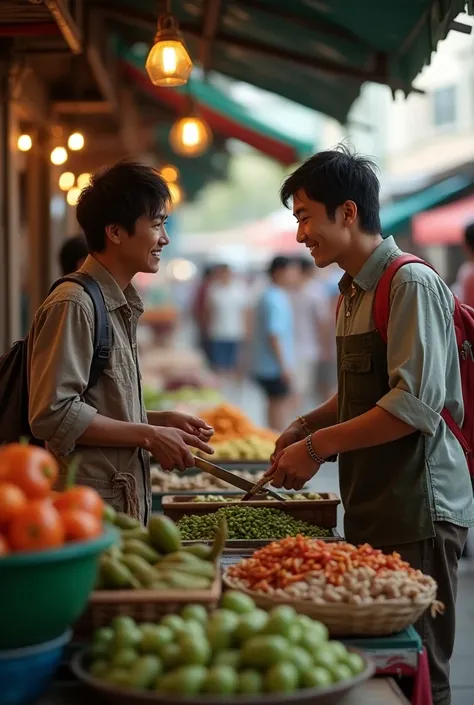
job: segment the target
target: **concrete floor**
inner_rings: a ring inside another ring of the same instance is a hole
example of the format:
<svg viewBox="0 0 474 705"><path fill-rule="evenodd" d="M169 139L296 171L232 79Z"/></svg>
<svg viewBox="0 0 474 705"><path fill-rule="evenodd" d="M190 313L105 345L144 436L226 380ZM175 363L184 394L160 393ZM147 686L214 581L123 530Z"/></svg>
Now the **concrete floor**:
<svg viewBox="0 0 474 705"><path fill-rule="evenodd" d="M474 560L462 559L460 566L459 588L457 606L457 629L455 649L451 664L452 668L451 679L453 695L451 705L474 705ZM246 384L236 389L229 388L225 390L225 394L231 402L239 405L256 423L263 424L265 416L264 400L258 390L252 384ZM322 467L312 485L315 490L323 492L331 491L339 493L337 473L337 466L328 464ZM339 515L338 528L342 532L342 508Z"/></svg>

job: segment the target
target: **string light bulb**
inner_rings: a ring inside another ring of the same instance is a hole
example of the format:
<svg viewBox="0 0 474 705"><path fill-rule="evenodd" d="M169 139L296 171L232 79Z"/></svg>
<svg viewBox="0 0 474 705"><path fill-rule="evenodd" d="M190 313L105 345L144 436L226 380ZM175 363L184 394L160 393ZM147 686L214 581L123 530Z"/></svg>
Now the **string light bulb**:
<svg viewBox="0 0 474 705"><path fill-rule="evenodd" d="M50 158L52 164L56 165L60 165L64 164L67 160L68 156L67 150L62 146L58 146L53 149L51 153Z"/></svg>
<svg viewBox="0 0 474 705"><path fill-rule="evenodd" d="M192 71L193 65L182 36L179 30L176 18L168 12L159 17L157 31L154 42L146 61L145 67L151 81L154 85L164 87L174 87L186 84Z"/></svg>
<svg viewBox="0 0 474 705"><path fill-rule="evenodd" d="M202 119L197 113L192 113L178 119L173 125L170 132L170 143L173 149L178 155L188 157L197 157L206 152L212 140L212 133L206 121Z"/></svg>
<svg viewBox="0 0 474 705"><path fill-rule="evenodd" d="M23 134L19 136L17 143L18 149L23 152L25 152L29 151L32 147L32 139L30 135L28 134Z"/></svg>
<svg viewBox="0 0 474 705"><path fill-rule="evenodd" d="M177 181L179 177L179 172L177 168L173 165L166 165L161 168L159 173L162 177L168 184L173 183Z"/></svg>
<svg viewBox="0 0 474 705"><path fill-rule="evenodd" d="M68 191L74 186L75 182L75 177L74 173L70 172L63 172L59 178L59 188L64 191Z"/></svg>
<svg viewBox="0 0 474 705"><path fill-rule="evenodd" d="M83 134L80 132L74 132L69 136L68 141L68 147L73 151L79 151L84 148L85 140Z"/></svg>
<svg viewBox="0 0 474 705"><path fill-rule="evenodd" d="M91 173L83 173L78 176L77 181L77 186L81 191L89 185L91 177Z"/></svg>
<svg viewBox="0 0 474 705"><path fill-rule="evenodd" d="M67 193L66 199L68 204L71 206L76 206L80 195L81 193L81 189L77 187L72 187Z"/></svg>

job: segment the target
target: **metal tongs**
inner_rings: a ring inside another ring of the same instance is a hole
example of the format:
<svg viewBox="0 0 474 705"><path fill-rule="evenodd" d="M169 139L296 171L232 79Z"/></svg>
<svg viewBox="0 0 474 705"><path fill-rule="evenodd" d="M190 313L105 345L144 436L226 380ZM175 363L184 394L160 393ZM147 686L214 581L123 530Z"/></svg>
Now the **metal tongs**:
<svg viewBox="0 0 474 705"><path fill-rule="evenodd" d="M253 497L257 492L262 492L271 497L279 501L286 501L284 496L263 486L272 479L270 476L262 478L255 484L223 468L212 463L205 459L194 456L195 466L208 473L246 492L241 501L247 501Z"/></svg>

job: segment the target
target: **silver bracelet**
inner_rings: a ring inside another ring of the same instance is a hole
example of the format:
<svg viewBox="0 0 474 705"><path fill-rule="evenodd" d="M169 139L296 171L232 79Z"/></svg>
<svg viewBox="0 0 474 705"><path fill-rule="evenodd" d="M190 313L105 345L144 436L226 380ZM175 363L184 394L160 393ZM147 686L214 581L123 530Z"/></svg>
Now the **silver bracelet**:
<svg viewBox="0 0 474 705"><path fill-rule="evenodd" d="M312 460L316 463L320 465L325 464L326 460L317 454L312 444L312 436L308 435L305 440L306 446L309 454Z"/></svg>

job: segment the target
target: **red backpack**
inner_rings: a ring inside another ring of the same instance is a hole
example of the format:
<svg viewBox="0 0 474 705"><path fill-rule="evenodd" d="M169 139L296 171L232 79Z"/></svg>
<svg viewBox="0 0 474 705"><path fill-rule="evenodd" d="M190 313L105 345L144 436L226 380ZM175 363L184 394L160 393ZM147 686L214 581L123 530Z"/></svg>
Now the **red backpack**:
<svg viewBox="0 0 474 705"><path fill-rule="evenodd" d="M474 477L474 455L471 451L474 445L474 310L463 303L455 296L455 306L453 316L457 343L459 354L460 370L464 411L464 418L462 428L457 425L447 408L443 408L441 415L447 425L459 442L465 452L470 474ZM395 259L382 274L376 289L373 307L373 315L375 326L385 343L387 343L387 333L390 309L390 296L392 280L395 275L402 266L413 263L422 263L435 271L433 267L423 260L410 254L403 254ZM338 307L342 301L341 296Z"/></svg>

